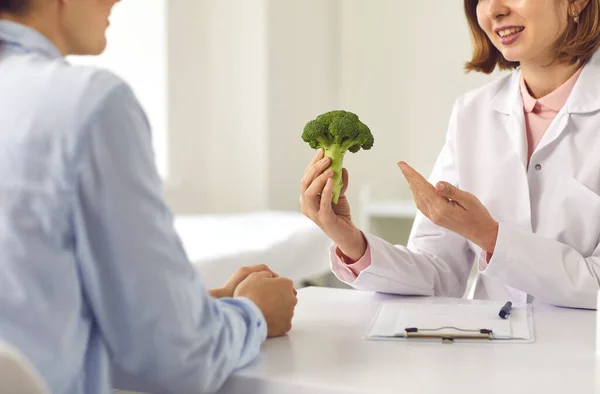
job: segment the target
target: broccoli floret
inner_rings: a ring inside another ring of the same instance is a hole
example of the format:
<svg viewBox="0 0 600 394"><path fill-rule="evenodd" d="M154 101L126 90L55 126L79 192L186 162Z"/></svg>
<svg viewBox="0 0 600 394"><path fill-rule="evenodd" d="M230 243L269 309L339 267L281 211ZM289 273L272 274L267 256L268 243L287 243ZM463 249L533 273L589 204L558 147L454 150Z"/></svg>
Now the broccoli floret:
<svg viewBox="0 0 600 394"><path fill-rule="evenodd" d="M356 114L341 110L336 110L319 115L316 119L307 123L302 134L302 139L306 142L314 149L324 148L325 156L331 159L330 167L334 172L333 180L334 182L332 201L337 205L343 185L342 172L344 154L348 151L355 153L361 149L370 150L374 143L374 138L370 130L365 124L361 122Z"/></svg>

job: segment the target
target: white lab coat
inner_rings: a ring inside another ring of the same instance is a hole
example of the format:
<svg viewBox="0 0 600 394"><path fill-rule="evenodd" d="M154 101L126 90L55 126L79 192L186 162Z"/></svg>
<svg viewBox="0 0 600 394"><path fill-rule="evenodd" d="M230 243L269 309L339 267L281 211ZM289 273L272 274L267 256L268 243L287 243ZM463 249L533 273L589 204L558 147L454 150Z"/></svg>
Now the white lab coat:
<svg viewBox="0 0 600 394"><path fill-rule="evenodd" d="M473 298L520 302L539 302L565 306L595 309L600 270L600 50L585 67L567 102L548 129L533 154L527 168L527 147L524 114L520 90L520 70L466 95L456 101L451 117L446 142L436 162L430 182L445 180L478 197L500 224L495 252L489 264L485 263L485 253L476 245L453 232L435 225L420 212L416 218L407 247L395 246L370 234L365 234L371 250L372 265L361 273L355 281L349 284L358 289L400 294L462 297L473 262L477 261L479 272L469 295ZM332 263L336 258L333 246L331 252Z"/></svg>

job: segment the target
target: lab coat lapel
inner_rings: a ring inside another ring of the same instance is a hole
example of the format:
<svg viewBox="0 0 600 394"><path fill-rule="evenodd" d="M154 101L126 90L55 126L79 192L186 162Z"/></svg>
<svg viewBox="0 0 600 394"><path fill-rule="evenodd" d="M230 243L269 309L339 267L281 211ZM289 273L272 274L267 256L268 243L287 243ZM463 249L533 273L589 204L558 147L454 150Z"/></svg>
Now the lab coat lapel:
<svg viewBox="0 0 600 394"><path fill-rule="evenodd" d="M600 50L597 50L591 59L584 68L566 104L566 109L569 114L582 114L594 112L600 110Z"/></svg>
<svg viewBox="0 0 600 394"><path fill-rule="evenodd" d="M513 203L509 209L513 211L512 217L513 222L525 231L531 231L532 227L531 218L531 213L530 194L527 173L527 140L525 120L522 97L520 91L520 83L521 73L518 71L513 73L511 77L507 79L505 85L500 88L492 103L494 110L499 113L500 121L498 125L498 132L503 132L507 134L512 144L513 148L520 163L517 163L519 170L512 175L512 179L506 181L511 183L511 193L514 199Z"/></svg>
<svg viewBox="0 0 600 394"><path fill-rule="evenodd" d="M516 153L523 166L524 174L527 166L527 140L525 126L525 121L522 98L520 92L520 81L521 73L519 71L512 74L511 78L507 80L506 85L501 88L492 103L493 109L501 114L502 124L500 126L507 132Z"/></svg>
<svg viewBox="0 0 600 394"><path fill-rule="evenodd" d="M564 107L556 117L542 137L534 153L534 155L549 145L557 139L566 130L569 123L570 116Z"/></svg>

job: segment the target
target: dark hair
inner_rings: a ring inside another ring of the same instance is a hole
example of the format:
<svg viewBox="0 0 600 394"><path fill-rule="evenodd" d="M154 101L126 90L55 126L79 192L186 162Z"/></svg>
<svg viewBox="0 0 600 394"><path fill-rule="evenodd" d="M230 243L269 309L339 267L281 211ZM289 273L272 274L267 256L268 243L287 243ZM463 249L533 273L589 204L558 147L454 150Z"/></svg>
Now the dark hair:
<svg viewBox="0 0 600 394"><path fill-rule="evenodd" d="M561 37L557 40L555 50L555 61L568 64L587 63L594 53L600 46L600 0L591 0L579 17L579 23L575 23L570 16L568 20L568 27ZM497 67L502 70L516 69L520 63L508 61L492 43L479 25L477 17L477 0L464 0L464 6L472 37L473 45L473 59L464 66L467 71L475 71L489 74Z"/></svg>
<svg viewBox="0 0 600 394"><path fill-rule="evenodd" d="M30 0L0 0L0 12L5 12L18 14L26 10L30 5Z"/></svg>

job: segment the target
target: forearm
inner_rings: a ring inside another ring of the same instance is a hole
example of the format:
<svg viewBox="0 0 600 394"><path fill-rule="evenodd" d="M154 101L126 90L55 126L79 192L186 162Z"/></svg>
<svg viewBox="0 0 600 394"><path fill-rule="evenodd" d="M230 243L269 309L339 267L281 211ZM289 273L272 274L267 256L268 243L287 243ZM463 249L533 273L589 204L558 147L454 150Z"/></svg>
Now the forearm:
<svg viewBox="0 0 600 394"><path fill-rule="evenodd" d="M351 260L355 262L361 259L364 255L368 245L365 237L363 233L357 228L356 228L354 232L350 234L346 235L347 234L332 237L333 242L334 242L342 253Z"/></svg>
<svg viewBox="0 0 600 394"><path fill-rule="evenodd" d="M187 393L198 392L213 392L219 389L232 372L247 365L259 354L260 348L266 337L267 327L263 317L257 307L247 300L240 298L234 299L213 300L205 304L200 313L193 313L187 318L167 313L161 320L140 322L133 338L121 337L135 349L131 354L119 353L115 359L116 363L135 375L148 377L162 387L168 387L175 392ZM148 347L146 343L152 343L153 347ZM177 330L172 329L177 323ZM146 328L153 327L152 331Z"/></svg>
<svg viewBox="0 0 600 394"><path fill-rule="evenodd" d="M432 234L426 237L418 236L409 243L410 247L397 246L370 234L366 234L371 255L371 265L362 272L360 276L351 281L344 280L344 276L336 272L337 265L333 265L334 272L339 279L356 288L362 290L408 295L421 295L462 296L466 285L470 269L470 263L474 257L464 239L455 234L448 233L444 236L436 236ZM335 247L330 251L332 263L336 263Z"/></svg>

